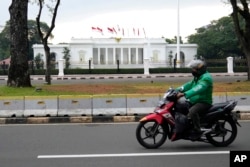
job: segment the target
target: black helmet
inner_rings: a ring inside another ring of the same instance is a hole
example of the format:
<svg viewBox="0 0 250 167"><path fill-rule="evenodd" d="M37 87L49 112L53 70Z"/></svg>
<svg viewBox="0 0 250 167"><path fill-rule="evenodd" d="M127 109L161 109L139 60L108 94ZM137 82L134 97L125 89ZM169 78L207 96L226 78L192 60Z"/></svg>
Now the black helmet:
<svg viewBox="0 0 250 167"><path fill-rule="evenodd" d="M193 75L197 77L198 77L206 72L207 68L206 63L204 61L197 59L199 60L192 60L188 65L189 67L196 70L198 72L192 72Z"/></svg>

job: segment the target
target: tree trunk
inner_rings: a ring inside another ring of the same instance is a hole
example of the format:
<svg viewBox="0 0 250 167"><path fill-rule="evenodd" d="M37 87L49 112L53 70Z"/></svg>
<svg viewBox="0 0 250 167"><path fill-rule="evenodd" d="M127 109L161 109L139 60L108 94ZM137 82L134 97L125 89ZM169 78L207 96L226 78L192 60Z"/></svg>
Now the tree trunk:
<svg viewBox="0 0 250 167"><path fill-rule="evenodd" d="M46 64L45 79L46 82L49 86L51 83L51 58L50 49L47 43L46 44L45 42L44 47L46 58Z"/></svg>
<svg viewBox="0 0 250 167"><path fill-rule="evenodd" d="M28 0L12 0L12 4L9 8L10 16L10 50L11 60L8 75L8 79L7 84L8 86L21 87L31 87L30 74L29 75L28 62L28 33L27 20L28 4Z"/></svg>
<svg viewBox="0 0 250 167"><path fill-rule="evenodd" d="M247 67L248 65L247 72L249 82L250 80L250 53L249 56L245 57L247 58Z"/></svg>
<svg viewBox="0 0 250 167"><path fill-rule="evenodd" d="M48 85L52 84L51 83L51 58L50 49L48 45L48 39L50 36L55 26L55 20L57 15L57 11L60 3L60 0L57 0L56 3L55 7L52 11L52 18L51 25L47 33L42 32L41 28L40 21L41 16L43 7L44 6L44 2L43 0L39 0L39 10L38 15L36 19L38 29L38 33L42 41L44 47L46 58L46 66L45 79ZM52 9L51 7L48 8Z"/></svg>
<svg viewBox="0 0 250 167"><path fill-rule="evenodd" d="M236 35L239 41L241 48L247 59L247 63L248 71L247 69L248 75L248 80L250 80L250 15L249 11L248 4L247 0L244 0L240 1L242 6L243 6L243 8L242 10L239 6L238 8L238 1L236 0L230 0L231 6L232 4L233 11L231 15L235 26L235 29ZM244 27L241 27L240 22L239 16L240 16L244 19L245 25Z"/></svg>

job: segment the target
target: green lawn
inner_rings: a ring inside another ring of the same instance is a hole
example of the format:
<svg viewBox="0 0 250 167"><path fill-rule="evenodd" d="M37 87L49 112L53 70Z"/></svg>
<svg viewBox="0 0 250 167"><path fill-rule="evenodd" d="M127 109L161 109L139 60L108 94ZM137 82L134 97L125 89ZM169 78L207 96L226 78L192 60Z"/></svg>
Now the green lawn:
<svg viewBox="0 0 250 167"><path fill-rule="evenodd" d="M108 84L87 84L53 85L45 85L35 86L28 88L15 88L4 86L0 86L0 96L39 96L60 95L83 95L106 94L138 94L157 93L161 94L165 92L169 87L178 87L183 83L170 83L172 84L164 83L153 83L149 82L147 83L130 83ZM250 81L243 81L241 82L227 83L219 82L214 84L214 92L250 92ZM43 90L35 90L40 87Z"/></svg>

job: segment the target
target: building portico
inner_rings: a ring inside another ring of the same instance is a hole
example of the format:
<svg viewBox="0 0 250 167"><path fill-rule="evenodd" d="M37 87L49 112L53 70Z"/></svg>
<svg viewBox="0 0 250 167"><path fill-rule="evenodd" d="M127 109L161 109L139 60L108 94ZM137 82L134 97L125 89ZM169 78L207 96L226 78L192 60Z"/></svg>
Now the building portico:
<svg viewBox="0 0 250 167"><path fill-rule="evenodd" d="M89 68L89 60L91 63L91 67L96 69L111 68L116 68L118 62L121 68L144 68L144 60L148 58L150 68L168 67L172 65L176 54L176 44L167 44L164 38L154 38L150 39L142 38L86 38L82 39L78 38L72 38L68 44L49 45L51 52L55 57L56 62L61 59L63 59L63 52L64 48L69 48L71 57L70 60L70 68ZM197 44L182 44L181 47L182 59L180 61L184 67L188 62L192 60L197 53ZM38 54L43 55L42 58L45 63L45 55L42 44L37 44L33 45L34 53L35 58Z"/></svg>

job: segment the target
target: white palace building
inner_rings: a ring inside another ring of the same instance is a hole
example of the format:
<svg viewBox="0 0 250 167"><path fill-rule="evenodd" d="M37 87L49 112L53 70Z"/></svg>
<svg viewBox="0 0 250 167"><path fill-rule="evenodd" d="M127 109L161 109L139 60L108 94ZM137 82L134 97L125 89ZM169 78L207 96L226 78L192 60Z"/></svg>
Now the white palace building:
<svg viewBox="0 0 250 167"><path fill-rule="evenodd" d="M53 59L53 60L57 62L63 59L64 53L63 54L64 48L68 48L70 51L70 68L89 68L89 62L91 62L91 68L96 69L113 68L117 68L117 62L119 62L120 68L143 68L146 61L150 68L170 67L174 66L174 59L177 58L177 67L185 67L197 54L197 44L180 44L180 56L176 58L177 48L176 44L167 44L164 38L149 38L151 39L143 38L72 38L70 42L66 44L49 45ZM45 63L45 55L43 45L39 44L35 44L33 45L34 55L35 58L38 55L42 55L41 57Z"/></svg>

